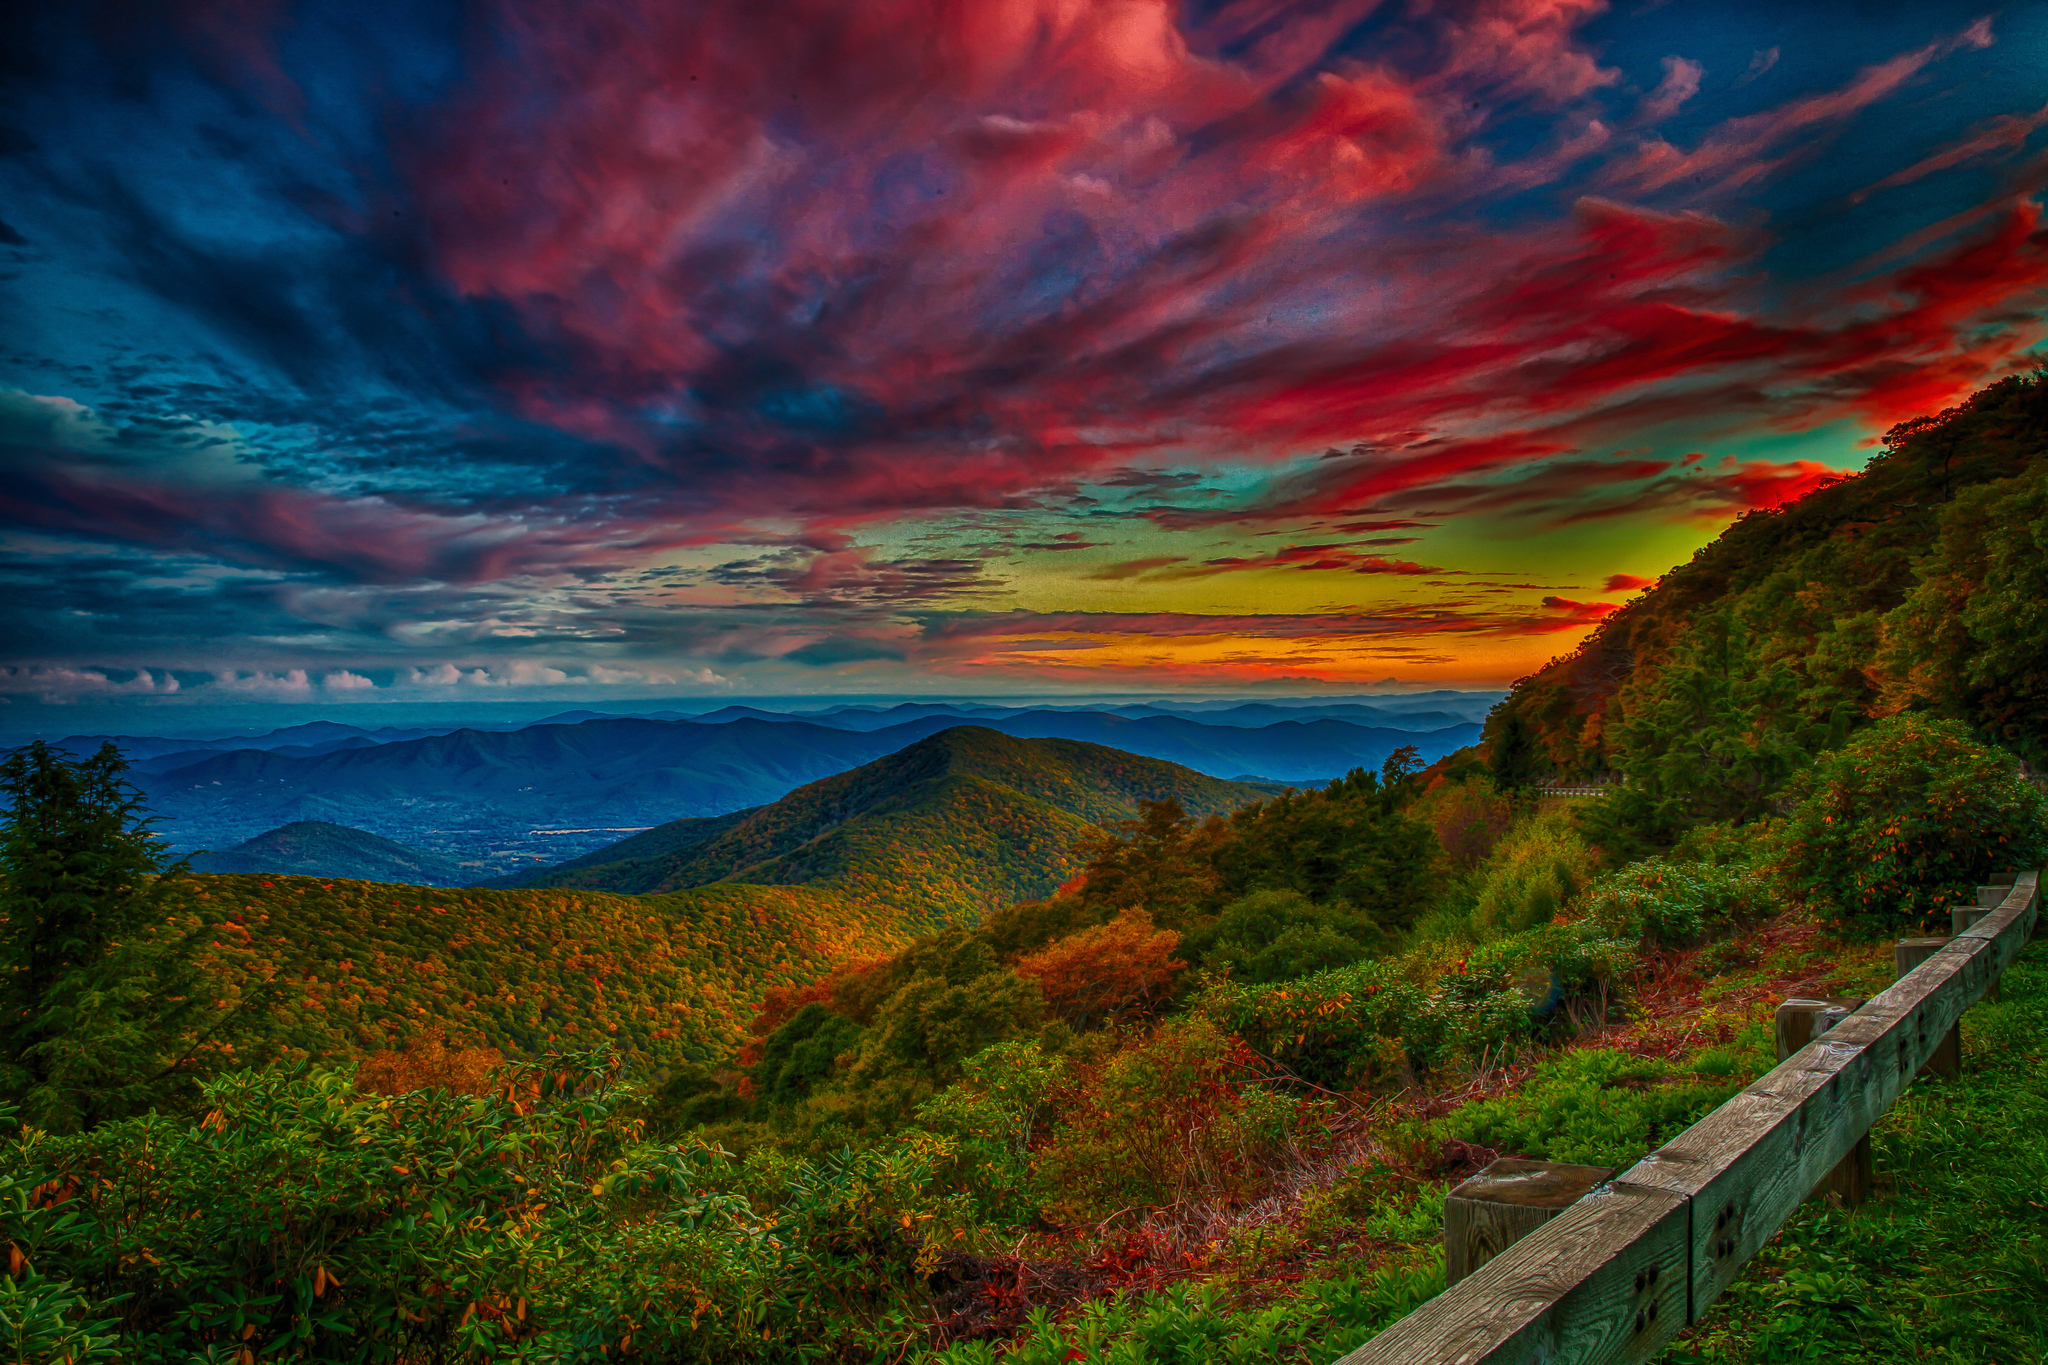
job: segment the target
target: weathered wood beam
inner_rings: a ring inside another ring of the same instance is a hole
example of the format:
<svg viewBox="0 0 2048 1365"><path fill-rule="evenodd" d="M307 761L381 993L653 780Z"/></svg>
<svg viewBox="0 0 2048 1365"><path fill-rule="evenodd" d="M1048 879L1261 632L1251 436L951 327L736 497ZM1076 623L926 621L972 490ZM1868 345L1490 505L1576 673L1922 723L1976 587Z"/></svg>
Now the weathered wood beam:
<svg viewBox="0 0 2048 1365"><path fill-rule="evenodd" d="M1447 1284L1457 1283L1570 1206L1596 1186L1614 1177L1615 1169L1503 1157L1460 1184L1446 1196L1444 1221Z"/></svg>
<svg viewBox="0 0 2048 1365"><path fill-rule="evenodd" d="M1790 998L1779 1005L1773 1015L1777 1058L1781 1062L1838 1024L1866 1002L1863 998ZM1827 1197L1843 1207L1857 1206L1867 1202L1874 1187L1874 1153L1867 1133L1828 1174L1812 1194Z"/></svg>

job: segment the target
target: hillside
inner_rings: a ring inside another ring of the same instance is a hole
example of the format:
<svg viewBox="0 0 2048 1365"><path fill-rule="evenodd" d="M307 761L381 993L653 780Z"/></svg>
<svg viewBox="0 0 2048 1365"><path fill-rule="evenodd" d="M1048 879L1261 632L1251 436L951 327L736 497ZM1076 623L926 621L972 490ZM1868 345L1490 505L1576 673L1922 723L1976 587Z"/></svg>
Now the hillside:
<svg viewBox="0 0 2048 1365"><path fill-rule="evenodd" d="M368 832L326 822L301 821L270 830L226 851L196 854L190 863L193 871L203 873L280 874L439 886L459 885L471 880L464 869L454 862Z"/></svg>
<svg viewBox="0 0 2048 1365"><path fill-rule="evenodd" d="M1607 619L1581 647L1520 682L1487 722L1484 748L1495 770L1512 783L1630 771L1632 783L1675 752L1717 781L1724 773L1759 791L1866 720L1904 710L1928 709L1960 719L2040 765L2048 756L2048 543L2048 386L2039 375L2002 380L1954 410L1896 427L1866 469L1774 511L1752 512ZM1771 771L1736 774L1743 752Z"/></svg>
<svg viewBox="0 0 2048 1365"><path fill-rule="evenodd" d="M725 1058L739 1045L756 1002L767 987L809 979L842 959L887 952L904 937L884 923L866 919L837 898L799 887L718 886L674 896L640 897L558 890L446 890L335 879L214 874L195 878L201 903L228 916L214 943L224 981L254 973L288 983L265 1032L300 1052L348 1056L399 1046L432 1025L454 1040L523 1055L608 1040L629 1051L672 1052L701 1062Z"/></svg>
<svg viewBox="0 0 2048 1365"><path fill-rule="evenodd" d="M868 765L809 785L718 829L716 821L677 821L618 844L614 861L596 853L571 864L523 875L519 883L640 892L672 891L712 884L802 885L838 894L873 914L895 905L908 921L934 923L969 918L1000 905L1045 894L1079 869L1073 846L1103 823L1137 817L1140 801L1175 798L1192 814L1222 813L1263 797L1263 790L1096 745L1053 739L1017 740L983 727L963 726L941 732Z"/></svg>

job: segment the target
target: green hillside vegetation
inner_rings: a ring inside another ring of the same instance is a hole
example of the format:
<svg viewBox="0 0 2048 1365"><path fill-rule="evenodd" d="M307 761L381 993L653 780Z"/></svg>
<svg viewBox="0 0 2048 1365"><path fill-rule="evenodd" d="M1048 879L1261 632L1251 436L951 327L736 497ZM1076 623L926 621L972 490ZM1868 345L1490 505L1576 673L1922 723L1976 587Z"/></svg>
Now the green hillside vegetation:
<svg viewBox="0 0 2048 1365"><path fill-rule="evenodd" d="M934 736L882 761L807 786L771 806L649 830L613 847L647 856L645 879L619 878L647 896L571 888L429 890L409 885L277 875L198 876L188 906L216 924L211 941L221 981L275 980L283 1002L267 1010L263 1037L289 1054L337 1059L399 1049L426 1035L519 1057L604 1041L650 1066L726 1064L738 1053L763 992L813 978L836 963L887 956L914 933L1048 890L1080 869L1078 847L1101 833L1088 817L1116 818L1152 796L1183 797L1209 813L1239 805L1257 792L1173 766L1074 741L1016 739L966 726ZM600 864L561 880L608 880L616 864Z"/></svg>
<svg viewBox="0 0 2048 1365"><path fill-rule="evenodd" d="M458 885L470 879L463 868L453 861L365 831L321 821L299 821L268 831L225 851L197 853L191 860L193 869L199 872L343 876L354 880L402 882L433 886Z"/></svg>
<svg viewBox="0 0 2048 1365"><path fill-rule="evenodd" d="M1136 816L1142 802L1171 800L1200 815L1228 811L1267 794L1260 789L1207 777L1188 769L1079 741L1013 739L991 729L967 726L941 732L874 763L811 784L770 805L716 821L685 821L651 830L560 868L528 874L521 881L632 892L670 892L711 885L805 886L840 897L866 915L898 915L907 926L970 922L994 907L1045 894L1080 870L1074 850L1100 824Z"/></svg>
<svg viewBox="0 0 2048 1365"><path fill-rule="evenodd" d="M23 1252L0 1287L0 1323L21 1359L651 1360L726 1362L1328 1362L1441 1289L1443 1194L1499 1154L1629 1165L1771 1067L1769 1014L1788 995L1871 994L1891 980L1889 939L1935 922L1992 875L2048 862L2048 799L2018 762L2041 745L2023 665L2048 655L2048 621L2025 548L2048 399L2031 378L1993 387L1960 412L1898 430L1869 473L1737 526L1574 655L1520 685L1490 721L1486 744L1421 771L1412 751L1319 788L1237 805L1237 793L1139 787L1145 765L956 730L709 832L681 829L639 865L689 888L633 897L579 889L464 892L215 878L189 915L218 980L250 983L236 1048L302 1012L318 1026L292 1043L318 1061L257 1068L185 1025L113 1035L71 1003L125 971L127 935L100 932L54 977L22 971L42 925L77 925L83 881L53 889L20 803L7 842L16 1040L0 1101L43 1105L0 1169L0 1236ZM2039 1189L2046 977L2037 945L2009 975L2007 1000L1965 1019L1971 1082L1921 1082L1880 1128L1880 1197L1856 1215L1803 1214L1670 1359L2013 1362L2048 1352ZM94 1107L100 1062L69 1071L67 1110L27 1073L43 1056L101 1056L180 1052L156 1104ZM122 906L155 892L146 847L101 820L64 837L88 871L95 828L120 852L98 884ZM1533 797L1532 779L1617 771L1630 779L1595 800ZM2017 671L1973 693L1978 645ZM441 1038L522 1053L507 1064L440 1046ZM1956 595L1963 580L2003 605L1995 622ZM191 933L175 924L152 960L175 965ZM736 1059L737 1009L759 995ZM1075 846L1034 863L1064 828Z"/></svg>
<svg viewBox="0 0 2048 1365"><path fill-rule="evenodd" d="M1492 767L1506 785L1620 774L1631 787L1621 823L1651 843L1668 843L1692 822L1757 819L1792 772L1873 719L1909 710L1949 717L2039 766L2048 761L2048 381L2039 373L2002 380L1955 409L1895 427L1865 470L1774 511L1752 512L1605 621L1579 648L1519 683L1488 720L1483 744Z"/></svg>

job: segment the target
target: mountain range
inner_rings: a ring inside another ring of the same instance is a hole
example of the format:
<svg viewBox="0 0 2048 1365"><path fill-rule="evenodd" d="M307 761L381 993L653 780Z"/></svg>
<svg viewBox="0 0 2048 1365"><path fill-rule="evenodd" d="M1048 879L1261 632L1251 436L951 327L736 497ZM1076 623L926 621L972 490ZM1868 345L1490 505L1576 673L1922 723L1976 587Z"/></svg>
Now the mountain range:
<svg viewBox="0 0 2048 1365"><path fill-rule="evenodd" d="M322 722L263 737L290 741L273 746L162 752L163 741L122 737L138 781L176 849L222 849L285 823L316 821L366 830L465 865L472 880L586 853L626 833L686 818L713 817L771 802L809 781L857 767L962 723L956 708L913 706L914 716L900 720L904 708L838 711L839 725L785 715L686 719L604 718L399 738ZM1254 705L1222 709L1234 723L1174 714L1125 715L1106 709L1003 709L970 723L1018 738L1083 741L1178 764L1214 778L1317 784L1356 767L1376 768L1397 748L1413 744L1426 762L1472 742L1480 731L1470 721L1422 732L1326 717L1269 720ZM74 752L94 748L99 737L78 736L58 743Z"/></svg>
<svg viewBox="0 0 2048 1365"><path fill-rule="evenodd" d="M795 711L740 704L699 712L667 710L636 712L566 711L537 720L512 722L472 721L461 725L363 727L323 719L259 733L209 737L76 734L54 741L57 746L78 754L93 752L103 743L114 743L140 771L167 772L211 753L255 749L303 757L340 749L436 737L464 729L498 732L599 720L639 719L716 724L741 719L808 723L853 730L873 730L936 716L951 716L991 725L1032 712L1115 715L1133 719L1179 715L1205 724L1252 728L1283 721L1343 720L1366 726L1422 732L1482 721L1504 693L1441 690L1359 699L1266 701L1213 700L1018 706L965 702L904 702L886 706L851 704Z"/></svg>
<svg viewBox="0 0 2048 1365"><path fill-rule="evenodd" d="M278 1040L313 1055L387 1048L426 1024L512 1051L533 1052L565 1039L669 1050L703 1060L727 1056L741 1042L748 1007L768 986L806 980L847 957L886 954L920 931L977 920L987 909L1047 893L1080 869L1074 845L1106 822L1137 816L1140 801L1173 797L1194 814L1229 811L1268 793L1083 742L1014 739L987 728L954 726L855 769L811 783L766 806L647 831L588 858L510 879L531 885L448 891L346 878L343 870L373 856L393 860L416 853L359 831L303 822L270 832L207 865L224 874L197 877L198 894L227 913L213 951L225 980L254 963L269 963L294 985L292 999L275 1009Z"/></svg>

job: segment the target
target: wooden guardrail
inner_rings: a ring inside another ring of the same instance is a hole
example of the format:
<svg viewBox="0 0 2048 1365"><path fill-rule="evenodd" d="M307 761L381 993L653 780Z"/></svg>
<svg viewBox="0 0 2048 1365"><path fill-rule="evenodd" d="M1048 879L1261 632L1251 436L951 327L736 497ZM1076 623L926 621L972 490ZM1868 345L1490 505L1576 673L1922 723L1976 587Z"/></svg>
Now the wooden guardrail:
<svg viewBox="0 0 2048 1365"><path fill-rule="evenodd" d="M1696 1124L1338 1362L1342 1365L1611 1365L1648 1360L1707 1307L1909 1085L1962 1015L2018 955L2035 925L2039 873L2023 873L1998 906L1920 965Z"/></svg>

